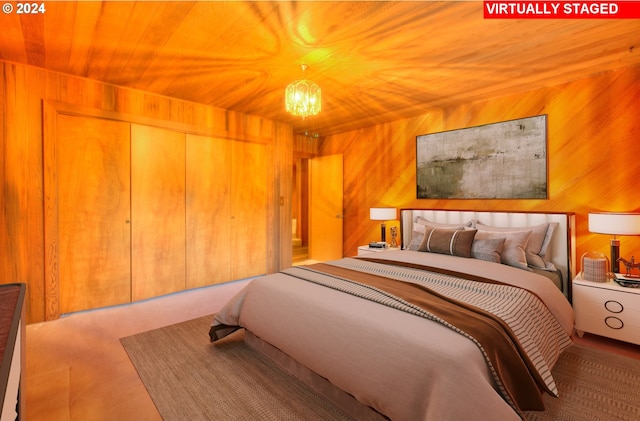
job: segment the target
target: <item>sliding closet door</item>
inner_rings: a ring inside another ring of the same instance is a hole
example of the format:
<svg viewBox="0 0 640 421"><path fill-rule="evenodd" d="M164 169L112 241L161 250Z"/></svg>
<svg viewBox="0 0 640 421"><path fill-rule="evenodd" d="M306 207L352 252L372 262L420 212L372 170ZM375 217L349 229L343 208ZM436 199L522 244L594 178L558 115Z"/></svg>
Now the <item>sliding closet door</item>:
<svg viewBox="0 0 640 421"><path fill-rule="evenodd" d="M230 233L230 140L192 135L187 135L186 146L186 215L187 289L231 281L230 264L231 248L235 245Z"/></svg>
<svg viewBox="0 0 640 421"><path fill-rule="evenodd" d="M131 166L132 292L133 301L154 297L185 289L185 134L153 127L131 124Z"/></svg>
<svg viewBox="0 0 640 421"><path fill-rule="evenodd" d="M231 237L229 243L232 248L231 265L231 279L241 279L266 273L267 251L267 190L270 182L267 178L268 152L266 145L248 142L232 141L231 170Z"/></svg>
<svg viewBox="0 0 640 421"><path fill-rule="evenodd" d="M130 191L129 178L130 124L88 117L57 115L56 126L58 214L59 268L60 313L66 313L130 302L131 297L130 279Z"/></svg>

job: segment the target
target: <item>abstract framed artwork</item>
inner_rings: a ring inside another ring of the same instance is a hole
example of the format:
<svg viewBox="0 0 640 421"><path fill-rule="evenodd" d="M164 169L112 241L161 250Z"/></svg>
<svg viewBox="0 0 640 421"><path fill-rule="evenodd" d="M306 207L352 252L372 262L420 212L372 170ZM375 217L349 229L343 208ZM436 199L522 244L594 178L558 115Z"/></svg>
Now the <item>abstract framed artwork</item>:
<svg viewBox="0 0 640 421"><path fill-rule="evenodd" d="M547 115L541 115L497 123L417 136L416 141L416 178L418 199L547 199Z"/></svg>

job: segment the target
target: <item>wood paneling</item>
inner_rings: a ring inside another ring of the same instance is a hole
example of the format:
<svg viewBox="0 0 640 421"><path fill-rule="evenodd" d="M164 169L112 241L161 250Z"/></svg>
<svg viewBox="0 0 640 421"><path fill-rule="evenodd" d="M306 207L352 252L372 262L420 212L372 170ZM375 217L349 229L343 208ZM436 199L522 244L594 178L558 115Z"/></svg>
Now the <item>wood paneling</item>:
<svg viewBox="0 0 640 421"><path fill-rule="evenodd" d="M264 117L293 125L296 133L334 134L423 114L428 109L448 107L518 93L592 76L601 72L640 64L638 45L640 29L636 19L484 19L482 1L174 1L152 2L114 1L47 1L44 15L2 14L0 23L4 36L0 38L1 58L108 83ZM302 119L286 114L283 102L283 87L302 76L299 63L310 64L307 75L323 89L323 110L318 116ZM170 102L159 101L157 107L172 107Z"/></svg>
<svg viewBox="0 0 640 421"><path fill-rule="evenodd" d="M234 250L231 260L231 279L241 279L266 273L267 249L258 245L266 243L267 233L267 194L268 188L273 182L267 178L267 148L261 144L246 142L232 142L231 149L232 162L231 171L231 235L227 238L220 238L219 241L225 242Z"/></svg>
<svg viewBox="0 0 640 421"><path fill-rule="evenodd" d="M186 251L185 224L186 217L185 204L185 134L164 129L134 124L131 127L131 184L132 258L132 300L137 301L186 289Z"/></svg>
<svg viewBox="0 0 640 421"><path fill-rule="evenodd" d="M2 177L4 186L4 223L1 237L6 238L7 244L6 254L0 257L5 260L5 271L0 282L27 282L27 321L43 320L45 312L45 294L47 294L43 277L45 270L43 237L44 233L43 204L43 151L42 147L43 135L41 124L36 123L42 121L42 94L44 90L43 73L24 66L9 66L3 64L2 73L4 77L0 82L4 85L3 133L4 165ZM58 297L51 297L53 302ZM32 300L35 295L38 299Z"/></svg>
<svg viewBox="0 0 640 421"><path fill-rule="evenodd" d="M269 248L265 247L268 232L275 232L267 228L270 214L267 205L273 178L268 176L268 147L260 143L234 141L198 136L188 136L187 143L188 156L187 179L187 284L189 288L223 282L233 279L241 279L266 273ZM277 238L272 241L279 241L281 233L276 233Z"/></svg>
<svg viewBox="0 0 640 421"><path fill-rule="evenodd" d="M322 155L344 153L345 217L345 255L355 255L358 245L377 239L379 224L369 220L368 208L375 206L494 210L527 210L576 212L577 257L588 251L600 251L609 256L609 236L588 233L587 214L592 211L640 211L640 198L634 191L640 172L640 133L638 119L640 112L640 66L516 95L432 111L421 116L329 137L321 142L320 151ZM548 114L548 179L549 197L545 200L416 200L415 169L415 143L417 135L480 125L542 114ZM622 256L640 255L640 237L621 237Z"/></svg>
<svg viewBox="0 0 640 421"><path fill-rule="evenodd" d="M329 137L322 141L321 154L344 154L345 218L344 254L355 254L358 245L377 239L379 225L367 217L371 206L428 207L455 209L478 208L482 209L576 211L577 257L589 250L608 252L608 236L587 233L587 215L589 211L639 211L640 203L633 192L640 170L637 116L640 112L640 67L633 67L563 84L482 102L473 102L424 112L419 116ZM55 195L43 183L43 172L52 170L44 166L42 140L56 126L48 124L47 104L52 104L54 118L64 104L95 110L109 117L116 113L146 118L140 124L157 121L191 127L188 132L200 135L265 142L268 152L267 172L269 180L267 237L269 244L267 272L282 267L286 253L291 253L290 222L291 163L286 163L294 141L289 125L269 120L49 72L32 67L2 62L0 88L2 93L3 219L1 236L7 248L1 257L2 282L28 282L28 319L33 322L56 316L55 310L45 308L45 302L56 303L57 296L49 283L58 268L55 243L41 240L50 237L53 223L42 216L57 205ZM447 201L417 200L415 194L415 135L472 126L545 113L549 115L549 200ZM640 238L622 237L622 255L627 257L640 249ZM45 130L37 122L42 120L43 98Z"/></svg>
<svg viewBox="0 0 640 421"><path fill-rule="evenodd" d="M231 279L230 268L231 251L230 202L230 151L232 142L224 139L201 136L188 135L186 146L187 155L186 174L187 193L186 198L186 208L187 242L186 246L187 264L187 288L193 288L227 281Z"/></svg>
<svg viewBox="0 0 640 421"><path fill-rule="evenodd" d="M60 312L65 313L131 302L131 292L130 167L130 123L93 118L58 115L56 149L58 158L56 184L58 192L58 207Z"/></svg>
<svg viewBox="0 0 640 421"><path fill-rule="evenodd" d="M291 172L290 164L272 156L285 157L291 153L293 135L290 125L252 116L114 86L95 81L68 76L23 65L0 62L0 90L3 94L1 122L3 163L2 182L3 223L0 227L0 236L7 248L0 256L1 282L24 282L28 284L27 317L30 323L59 317L59 295L57 287L59 264L57 233L57 193L53 185L45 186L43 172L51 173L54 169L43 160L43 139L56 138L56 119L59 114L92 116L115 120L120 119L200 135L268 144L266 164L270 175L277 176L279 191L274 191L275 182L268 185L266 238L269 250L266 266L270 273L291 263L291 238L276 236L282 222L288 219L290 227L290 190L286 189L286 174ZM276 195L284 197L285 207L272 198ZM55 155L55 150L46 152Z"/></svg>

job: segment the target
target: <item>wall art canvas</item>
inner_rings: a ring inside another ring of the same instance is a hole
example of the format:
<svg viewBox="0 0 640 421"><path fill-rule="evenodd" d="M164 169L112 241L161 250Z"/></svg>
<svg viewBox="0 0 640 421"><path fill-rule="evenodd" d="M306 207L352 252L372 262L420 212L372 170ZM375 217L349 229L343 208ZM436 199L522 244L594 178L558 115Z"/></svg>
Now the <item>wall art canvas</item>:
<svg viewBox="0 0 640 421"><path fill-rule="evenodd" d="M547 199L547 115L538 116L455 130L417 136L416 149L416 178L418 199Z"/></svg>

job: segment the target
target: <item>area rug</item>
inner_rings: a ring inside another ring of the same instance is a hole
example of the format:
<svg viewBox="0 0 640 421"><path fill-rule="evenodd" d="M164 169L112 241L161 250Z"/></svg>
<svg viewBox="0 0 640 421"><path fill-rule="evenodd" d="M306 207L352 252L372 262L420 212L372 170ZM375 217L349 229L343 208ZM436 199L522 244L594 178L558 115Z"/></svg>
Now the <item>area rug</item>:
<svg viewBox="0 0 640 421"><path fill-rule="evenodd" d="M208 316L120 339L164 421L176 421L235 420L239 421L314 420L340 421L349 420L349 416L301 382L273 364L266 358L245 344L242 331L238 331L213 345L209 341L208 332L213 316Z"/></svg>
<svg viewBox="0 0 640 421"><path fill-rule="evenodd" d="M612 421L616 420L635 421L640 420L640 395L637 390L640 383L640 360L630 358L580 345L574 344L562 354L552 373L557 384L560 396L556 399L548 395L544 396L545 412L527 412L527 421Z"/></svg>
<svg viewBox="0 0 640 421"><path fill-rule="evenodd" d="M349 420L349 416L301 382L284 371L244 343L241 330L213 345L209 343L208 330L212 315L120 339L159 411L164 421L203 420ZM553 372L560 394L559 398L545 397L545 412L530 411L525 414L528 421L583 421L640 420L640 401L637 390L640 380L640 361L575 344L561 356Z"/></svg>

